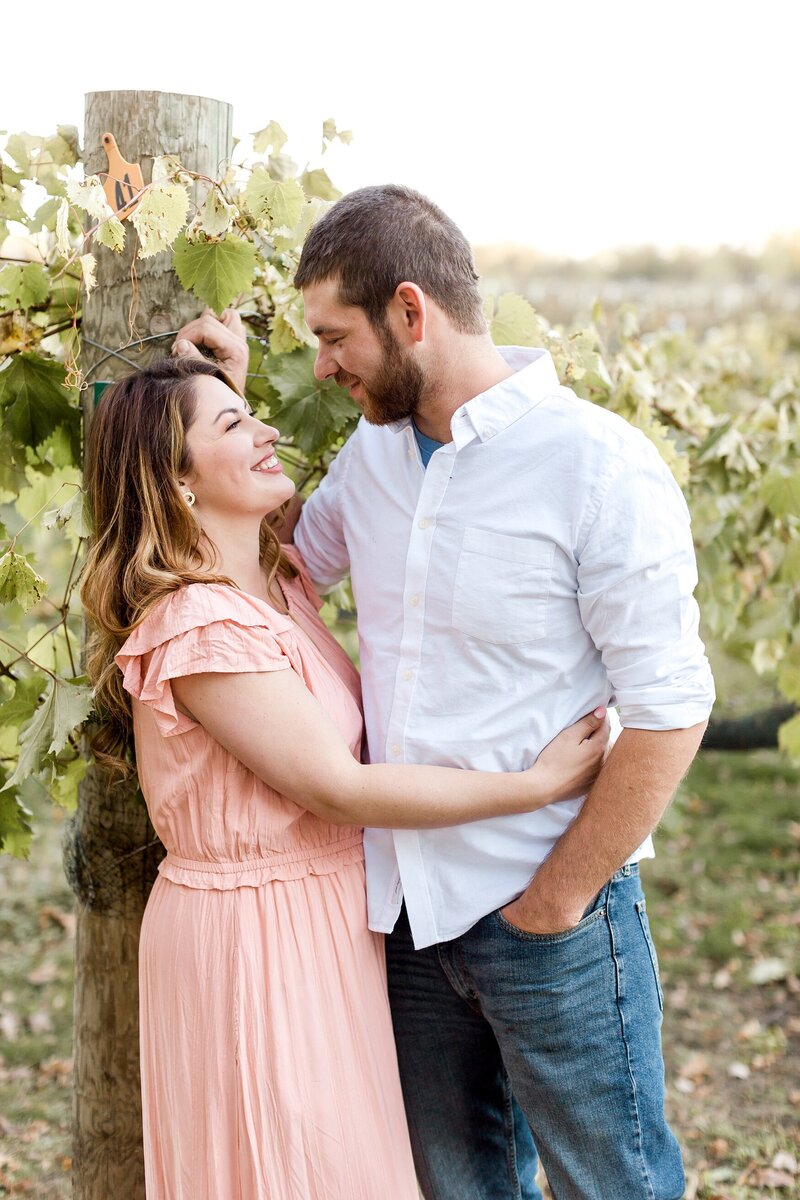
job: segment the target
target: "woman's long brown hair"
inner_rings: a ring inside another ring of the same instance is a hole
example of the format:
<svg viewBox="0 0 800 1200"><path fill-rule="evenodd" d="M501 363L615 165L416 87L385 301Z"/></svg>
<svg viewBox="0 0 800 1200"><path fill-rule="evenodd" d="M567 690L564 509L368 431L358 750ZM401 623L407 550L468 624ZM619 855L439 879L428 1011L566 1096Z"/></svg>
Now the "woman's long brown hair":
<svg viewBox="0 0 800 1200"><path fill-rule="evenodd" d="M132 728L131 702L113 658L129 635L164 595L195 582L235 584L215 571L216 552L184 498L178 481L191 467L185 436L195 416L195 378L200 375L214 376L239 393L221 367L198 359L164 359L119 381L105 391L91 423L87 447L84 480L94 524L94 534L83 573L81 599L91 628L86 661L101 721L91 745L99 762L126 775L131 769L128 759ZM290 578L296 574L266 518L261 526L261 556L269 584L278 572Z"/></svg>

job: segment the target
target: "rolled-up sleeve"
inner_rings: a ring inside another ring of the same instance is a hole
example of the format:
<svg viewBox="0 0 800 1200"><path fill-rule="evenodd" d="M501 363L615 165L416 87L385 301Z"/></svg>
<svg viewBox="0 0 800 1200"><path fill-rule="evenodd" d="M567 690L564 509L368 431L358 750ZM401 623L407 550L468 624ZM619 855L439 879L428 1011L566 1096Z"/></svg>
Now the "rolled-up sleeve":
<svg viewBox="0 0 800 1200"><path fill-rule="evenodd" d="M629 444L605 488L579 550L578 601L583 623L602 656L624 727L657 730L688 728L707 719L715 698L713 679L699 631L699 610L693 594L698 579L688 510L681 492L655 447L644 436Z"/></svg>

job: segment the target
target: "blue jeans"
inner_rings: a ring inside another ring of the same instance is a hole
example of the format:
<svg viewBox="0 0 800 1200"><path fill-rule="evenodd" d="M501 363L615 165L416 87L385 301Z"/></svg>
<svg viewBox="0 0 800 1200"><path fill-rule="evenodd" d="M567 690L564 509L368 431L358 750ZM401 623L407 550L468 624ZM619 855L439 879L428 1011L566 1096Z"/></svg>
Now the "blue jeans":
<svg viewBox="0 0 800 1200"><path fill-rule="evenodd" d="M556 1200L679 1200L685 1187L680 1151L663 1115L664 1073L660 1037L662 1002L655 951L650 935L637 866L617 871L574 930L554 935L526 934L495 911L455 940L415 952L405 912L387 943L389 987L402 1081L418 1177L426 1200L542 1200L535 1182L538 1149Z"/></svg>

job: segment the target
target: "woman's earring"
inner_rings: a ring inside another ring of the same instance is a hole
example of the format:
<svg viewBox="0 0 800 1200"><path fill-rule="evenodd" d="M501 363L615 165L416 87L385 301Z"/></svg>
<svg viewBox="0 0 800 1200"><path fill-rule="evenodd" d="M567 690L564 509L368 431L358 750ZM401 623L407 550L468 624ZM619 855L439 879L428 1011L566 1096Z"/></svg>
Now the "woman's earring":
<svg viewBox="0 0 800 1200"><path fill-rule="evenodd" d="M195 495L192 491L188 491L182 494L185 501L190 508L195 504L196 499Z"/></svg>

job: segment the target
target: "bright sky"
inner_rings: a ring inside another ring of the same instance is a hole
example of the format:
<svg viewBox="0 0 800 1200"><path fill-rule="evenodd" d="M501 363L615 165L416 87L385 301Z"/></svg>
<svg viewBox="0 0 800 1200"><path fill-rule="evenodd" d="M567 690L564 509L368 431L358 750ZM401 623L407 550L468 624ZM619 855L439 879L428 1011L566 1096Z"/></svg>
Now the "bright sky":
<svg viewBox="0 0 800 1200"><path fill-rule="evenodd" d="M582 0L404 0L263 0L223 4L138 0L131 5L89 0L66 13L62 0L39 0L34 31L12 33L21 18L5 17L0 82L0 129L47 133L61 122L83 126L83 93L116 88L198 93L229 101L234 105L234 131L241 137L276 119L291 135L286 149L301 164L318 163L321 123L328 116L355 132L352 145L329 150L324 166L344 191L373 182L402 181L429 194L454 217L474 244L516 242L575 255L628 244L757 245L771 234L800 228L797 47L800 42L800 6L793 0Z"/></svg>

